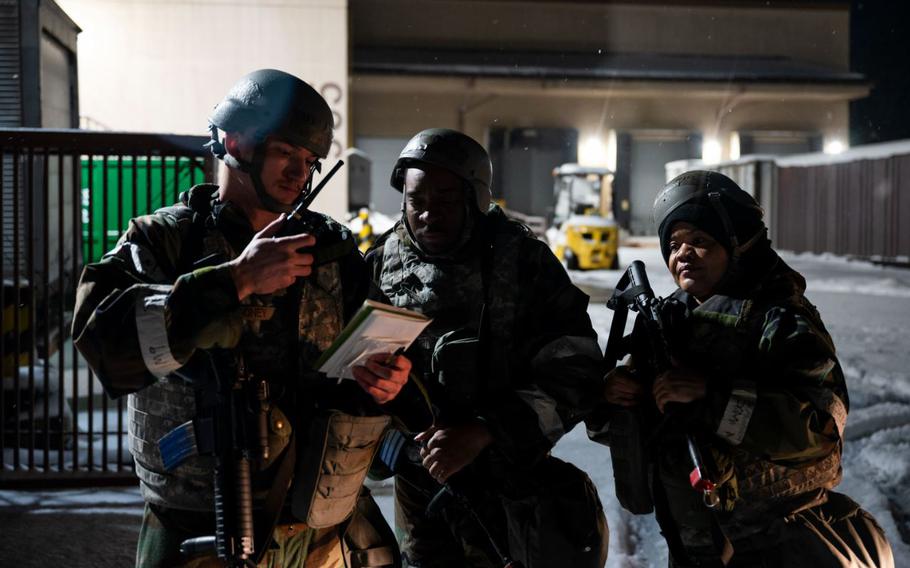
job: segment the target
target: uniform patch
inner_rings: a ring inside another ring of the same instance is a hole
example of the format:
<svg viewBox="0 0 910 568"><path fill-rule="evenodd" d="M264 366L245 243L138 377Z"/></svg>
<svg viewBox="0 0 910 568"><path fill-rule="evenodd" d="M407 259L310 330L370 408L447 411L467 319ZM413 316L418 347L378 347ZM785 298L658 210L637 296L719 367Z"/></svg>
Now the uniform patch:
<svg viewBox="0 0 910 568"><path fill-rule="evenodd" d="M171 286L146 286L142 292L146 295L137 297L136 306L136 323L139 343L141 352L145 365L152 374L158 377L163 377L182 366L173 356L170 349L167 332L165 308L166 302Z"/></svg>
<svg viewBox="0 0 910 568"><path fill-rule="evenodd" d="M270 320L273 316L276 310L276 308L272 306L241 306L241 315L244 320L251 320L255 321Z"/></svg>
<svg viewBox="0 0 910 568"><path fill-rule="evenodd" d="M743 440L757 400L757 394L754 389L734 388L729 399L720 423L716 432L720 437L732 445L739 445Z"/></svg>

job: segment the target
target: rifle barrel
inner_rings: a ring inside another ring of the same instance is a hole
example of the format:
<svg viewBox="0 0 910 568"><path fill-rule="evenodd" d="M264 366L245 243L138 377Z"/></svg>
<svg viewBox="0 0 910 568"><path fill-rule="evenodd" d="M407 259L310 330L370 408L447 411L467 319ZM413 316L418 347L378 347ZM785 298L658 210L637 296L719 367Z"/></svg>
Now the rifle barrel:
<svg viewBox="0 0 910 568"><path fill-rule="evenodd" d="M648 279L646 269L644 263L640 260L634 260L629 267L629 272L632 286L641 287L642 291L636 295L636 302L641 306L646 306L655 296Z"/></svg>

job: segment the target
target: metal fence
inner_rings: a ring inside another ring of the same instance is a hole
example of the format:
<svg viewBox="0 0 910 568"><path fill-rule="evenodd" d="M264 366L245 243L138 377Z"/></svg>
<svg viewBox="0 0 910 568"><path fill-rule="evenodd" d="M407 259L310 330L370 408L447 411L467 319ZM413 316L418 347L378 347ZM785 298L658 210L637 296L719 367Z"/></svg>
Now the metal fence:
<svg viewBox="0 0 910 568"><path fill-rule="evenodd" d="M775 207L778 223L779 247L794 251L825 252L873 260L905 264L910 262L910 153L901 155L858 159L854 161L808 166L779 166Z"/></svg>
<svg viewBox="0 0 910 568"><path fill-rule="evenodd" d="M767 156L749 156L714 167L732 178L757 199L765 210L770 235L776 248L797 252L827 253L887 263L910 265L910 140L858 147L836 157L816 153L783 157Z"/></svg>
<svg viewBox="0 0 910 568"><path fill-rule="evenodd" d="M2 316L2 388L0 392L0 438L4 444L0 460L0 486L96 483L132 479L132 462L126 445L125 400L110 401L69 339L76 282L84 264L97 259L113 246L130 219L177 201L179 193L193 184L214 180L213 161L203 147L205 137L97 132L73 130L0 129L0 228L3 262L0 268Z"/></svg>

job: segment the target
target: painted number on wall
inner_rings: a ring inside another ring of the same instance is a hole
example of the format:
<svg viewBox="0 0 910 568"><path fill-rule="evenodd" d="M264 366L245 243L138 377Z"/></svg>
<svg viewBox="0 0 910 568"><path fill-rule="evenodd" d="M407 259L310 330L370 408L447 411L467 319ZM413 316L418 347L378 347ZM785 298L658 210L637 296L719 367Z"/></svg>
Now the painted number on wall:
<svg viewBox="0 0 910 568"><path fill-rule="evenodd" d="M329 104L332 109L334 122L334 128L336 132L344 127L341 111L344 93L340 85L334 82L329 82L323 84L320 88L320 93ZM342 156L343 148L336 135L333 140L332 145L332 149L330 152L331 157L337 159Z"/></svg>

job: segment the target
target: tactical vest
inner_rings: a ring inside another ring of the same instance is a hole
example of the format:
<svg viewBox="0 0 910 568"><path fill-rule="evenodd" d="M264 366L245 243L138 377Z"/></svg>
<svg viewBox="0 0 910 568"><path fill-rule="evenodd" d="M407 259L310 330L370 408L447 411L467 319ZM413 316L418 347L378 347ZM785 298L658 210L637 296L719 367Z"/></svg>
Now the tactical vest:
<svg viewBox="0 0 910 568"><path fill-rule="evenodd" d="M765 460L732 444L709 442L713 460L720 468L718 494L721 500L717 516L726 537L734 541L760 531L767 521L823 502L826 489L834 488L841 478L840 448L811 466L791 467ZM692 311L684 348L679 350L691 364L699 362L699 368L714 377L744 377L744 369L758 369L761 356L759 349L767 319L775 314L775 310L791 310L814 325L826 342L830 341L813 306L802 297L783 308L719 295L715 295ZM688 484L688 472L669 464L689 464L684 441L676 440L672 448L668 445L659 450L660 473L672 513L678 524L680 535L687 546L709 546L713 544L709 528L709 514L700 497ZM842 436L847 410L839 398L829 392L812 403L834 417ZM731 386L735 396L754 396L757 386L755 382L740 379Z"/></svg>
<svg viewBox="0 0 910 568"><path fill-rule="evenodd" d="M195 415L194 390L183 380L171 375L140 391L129 395L129 425L130 451L134 457L144 499L153 503L181 509L212 510L212 461L207 457L193 456L170 473L164 468L157 444L160 438ZM341 331L343 320L343 310L339 263L332 262L315 268L313 276L302 281L298 300L296 345L291 346L300 353L321 353ZM182 235L183 250L195 250L194 257L203 258L218 253L226 260L234 259L239 252L233 250L221 232L210 223L199 223L203 219L211 219L208 211L198 212L189 206L177 205L158 212L144 221L154 223L156 216L165 215L194 219L187 234ZM243 304L244 333L238 348L246 360L269 359L262 356L263 345L280 344L261 333L281 333L280 325L270 328L267 324L279 311L260 298L251 297ZM292 424L277 406L273 405L270 415L270 460L276 460L291 438ZM312 361L303 361L284 370L284 380L300 380L301 367ZM198 186L191 191L208 189L211 194L216 186ZM200 248L190 241L194 238L203 240ZM282 302L281 296L272 296L271 301ZM260 469L266 469L272 462L267 461ZM281 354L286 362L289 354Z"/></svg>
<svg viewBox="0 0 910 568"><path fill-rule="evenodd" d="M492 236L492 246L478 247L482 252L457 261L432 262L422 257L407 241L408 237L399 225L382 243L380 268L378 278L381 290L393 305L418 311L435 319L417 341L418 347L425 360L421 364L441 386L446 397L454 406L467 409L481 393L508 387L510 379L510 361L517 308L516 287L518 268L518 252L523 234L517 231L499 231Z"/></svg>

